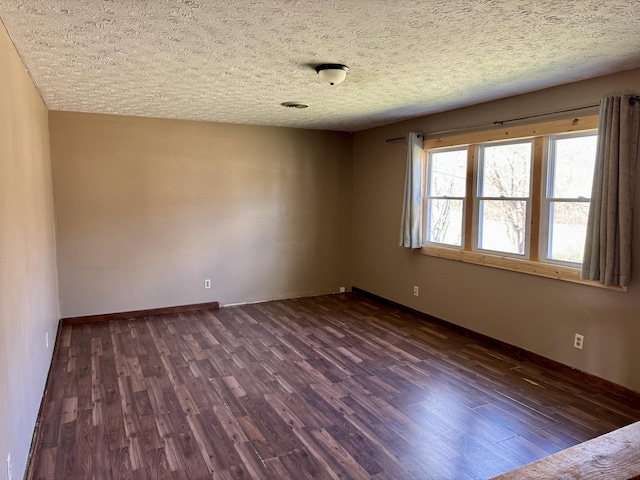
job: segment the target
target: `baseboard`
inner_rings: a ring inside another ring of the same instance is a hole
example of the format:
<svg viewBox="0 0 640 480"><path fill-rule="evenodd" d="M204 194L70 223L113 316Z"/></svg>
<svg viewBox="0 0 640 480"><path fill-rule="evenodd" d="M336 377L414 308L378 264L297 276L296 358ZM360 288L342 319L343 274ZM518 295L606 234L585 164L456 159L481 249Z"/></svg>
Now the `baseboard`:
<svg viewBox="0 0 640 480"><path fill-rule="evenodd" d="M355 293L411 314L419 318L448 328L456 333L497 349L505 354L529 361L535 364L549 369L575 380L603 390L632 402L640 406L640 393L605 379L569 366L527 350L449 322L427 314L353 286L351 290Z"/></svg>
<svg viewBox="0 0 640 480"><path fill-rule="evenodd" d="M134 311L112 313L84 316L62 318L60 323L66 325L72 325L128 319L142 317L181 313L213 309L219 309L219 302L204 303L178 306L166 307Z"/></svg>

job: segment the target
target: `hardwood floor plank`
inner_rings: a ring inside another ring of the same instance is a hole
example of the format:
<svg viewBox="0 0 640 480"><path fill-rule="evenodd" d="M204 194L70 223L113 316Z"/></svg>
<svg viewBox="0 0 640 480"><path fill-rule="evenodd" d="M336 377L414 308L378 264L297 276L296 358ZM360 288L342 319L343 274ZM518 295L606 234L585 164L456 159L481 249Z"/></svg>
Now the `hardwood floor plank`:
<svg viewBox="0 0 640 480"><path fill-rule="evenodd" d="M453 399L445 406L434 405L430 402L424 402L406 407L401 409L411 420L425 428L438 432L438 435L454 446L459 453L469 452L477 444L489 443L493 444L500 443L517 436L516 433L462 404L456 404Z"/></svg>
<svg viewBox="0 0 640 480"><path fill-rule="evenodd" d="M270 442L265 437L260 430L249 416L245 415L246 416L237 416L235 417L243 432L249 440L262 459L275 458L276 454Z"/></svg>
<svg viewBox="0 0 640 480"><path fill-rule="evenodd" d="M287 426L292 429L297 429L304 428L306 425L292 410L289 405L289 402L284 401L278 394L268 394L264 396L266 401ZM304 415L304 410L298 410ZM306 419L310 416L307 415L303 417Z"/></svg>
<svg viewBox="0 0 640 480"><path fill-rule="evenodd" d="M255 425L274 451L276 456L280 456L289 452L294 448L298 446L295 437L291 428L282 417L278 415L264 398L256 398L252 396L247 396L242 399L244 409L246 413L253 421Z"/></svg>
<svg viewBox="0 0 640 480"><path fill-rule="evenodd" d="M36 462L36 469L38 473L34 475L34 478L41 480L50 480L54 479L54 475L56 462L57 452L57 447L51 448L43 448Z"/></svg>
<svg viewBox="0 0 640 480"><path fill-rule="evenodd" d="M289 453L285 455L277 457L291 477L296 480L309 479L327 480L336 478L335 474L323 465L323 462L310 453L306 448L295 448ZM280 478L278 477L270 477L273 478Z"/></svg>
<svg viewBox="0 0 640 480"><path fill-rule="evenodd" d="M499 442L500 445L504 448L517 456L527 463L533 462L549 455L549 453L531 442L519 436L515 436L506 440Z"/></svg>
<svg viewBox="0 0 640 480"><path fill-rule="evenodd" d="M194 438L210 472L227 470L240 462L234 443L227 435L225 430L222 426L213 412L205 412L189 418L188 421L194 434Z"/></svg>
<svg viewBox="0 0 640 480"><path fill-rule="evenodd" d="M76 431L76 419L71 422L65 423L61 423L60 427L58 445L56 452L56 457L54 471L54 478L74 478L74 466Z"/></svg>
<svg viewBox="0 0 640 480"><path fill-rule="evenodd" d="M268 479L297 480L306 478L311 479L314 477L306 476L303 477L299 476L295 477L291 475L282 462L281 457L277 457L273 458L270 458L262 462L267 470L265 477Z"/></svg>
<svg viewBox="0 0 640 480"><path fill-rule="evenodd" d="M44 406L41 421L46 427L41 438L41 447L45 449L49 449L57 447L58 443L62 408L64 398L60 397L53 398Z"/></svg>
<svg viewBox="0 0 640 480"><path fill-rule="evenodd" d="M364 479L368 478L367 472L355 462L355 460L331 438L325 430L317 430L308 432L304 429L299 429L295 433L305 447L324 468L329 475L336 480L341 478L360 479Z"/></svg>
<svg viewBox="0 0 640 480"><path fill-rule="evenodd" d="M31 479L156 479L160 480L229 479L479 479L497 475L640 419L640 405L504 353L436 323L430 323L359 295L350 294L276 301L259 304L96 323L61 326L40 420L42 433L34 450Z"/></svg>
<svg viewBox="0 0 640 480"><path fill-rule="evenodd" d="M301 389L297 392L281 394L282 404L291 409L304 425L307 429L319 429L344 422L344 413L336 409L309 386Z"/></svg>
<svg viewBox="0 0 640 480"><path fill-rule="evenodd" d="M248 477L258 480L268 480L272 478L270 470L267 467L264 460L260 457L255 449L249 442L243 442L236 445L236 450L238 451L239 459L241 460L236 467L237 469L241 466L247 469ZM272 468L277 470L279 459L276 457L265 460L271 462ZM284 478L288 478L286 474Z"/></svg>
<svg viewBox="0 0 640 480"><path fill-rule="evenodd" d="M209 383L212 385L216 395L220 400L213 403L214 404L222 404L229 408L233 415L237 417L245 415L245 411L243 405L230 389L224 381L222 377L209 378Z"/></svg>
<svg viewBox="0 0 640 480"><path fill-rule="evenodd" d="M92 474L91 478L102 480L111 480L113 477L111 467L111 451L109 447L106 443L107 438L105 434L105 427L104 423L99 425L93 425L93 442L90 454L91 454Z"/></svg>
<svg viewBox="0 0 640 480"><path fill-rule="evenodd" d="M389 456L386 449L380 450L378 445L360 432L361 431L349 422L339 425L334 425L325 429L367 472L371 476L379 476L385 471L401 478L407 478L409 475L393 456Z"/></svg>
<svg viewBox="0 0 640 480"><path fill-rule="evenodd" d="M94 435L94 428L92 422L92 414L90 410L80 411L77 417L75 446L74 451L74 461L73 470L75 478L92 478L93 464L92 452L95 446Z"/></svg>

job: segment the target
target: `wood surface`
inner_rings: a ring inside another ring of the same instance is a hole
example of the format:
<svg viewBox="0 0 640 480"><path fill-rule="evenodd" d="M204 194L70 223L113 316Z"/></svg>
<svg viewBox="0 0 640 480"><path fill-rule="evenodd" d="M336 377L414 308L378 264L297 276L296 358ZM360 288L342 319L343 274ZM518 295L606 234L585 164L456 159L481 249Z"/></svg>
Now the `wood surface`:
<svg viewBox="0 0 640 480"><path fill-rule="evenodd" d="M475 181L477 178L477 173L476 169L477 163L476 161L479 155L479 144L468 146L467 166L466 195L464 202L465 233L461 249L474 244L474 229L473 202L476 186Z"/></svg>
<svg viewBox="0 0 640 480"><path fill-rule="evenodd" d="M597 480L634 479L640 478L640 421L565 450L503 475L496 477L495 480L547 479L567 480L572 479Z"/></svg>
<svg viewBox="0 0 640 480"><path fill-rule="evenodd" d="M580 269L558 264L544 263L536 261L516 258L494 254L436 246L431 244L425 244L420 248L412 250L419 254L490 267L565 281L622 292L627 292L627 287L611 286L606 286L596 281L585 280L580 277Z"/></svg>
<svg viewBox="0 0 640 480"><path fill-rule="evenodd" d="M588 130L594 130L598 128L598 114L590 115L572 117L563 119L524 125L513 125L508 127L498 126L494 129L424 139L423 146L425 150L462 145L469 145L479 143L491 142L522 138L527 138L583 131Z"/></svg>
<svg viewBox="0 0 640 480"><path fill-rule="evenodd" d="M347 294L287 300L150 317L61 326L40 420L40 432L27 478L44 479L430 479L490 478L639 420L640 405L497 350L446 327L357 294Z"/></svg>
<svg viewBox="0 0 640 480"><path fill-rule="evenodd" d="M534 150L532 160L532 182L530 195L531 199L531 212L529 228L529 259L534 262L541 261L540 249L542 224L542 198L545 198L546 190L543 186L542 178L543 176L543 167L545 162L544 155L544 137L535 137L533 145Z"/></svg>

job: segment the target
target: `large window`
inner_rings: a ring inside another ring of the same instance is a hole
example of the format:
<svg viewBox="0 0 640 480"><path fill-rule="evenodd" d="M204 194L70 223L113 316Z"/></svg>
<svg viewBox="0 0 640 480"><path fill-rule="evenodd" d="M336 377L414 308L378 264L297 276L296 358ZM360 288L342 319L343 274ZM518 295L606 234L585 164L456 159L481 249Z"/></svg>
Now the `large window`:
<svg viewBox="0 0 640 480"><path fill-rule="evenodd" d="M540 275L579 281L579 270L583 253L596 152L597 115L514 128L425 140L426 157L424 193L424 244L420 253Z"/></svg>

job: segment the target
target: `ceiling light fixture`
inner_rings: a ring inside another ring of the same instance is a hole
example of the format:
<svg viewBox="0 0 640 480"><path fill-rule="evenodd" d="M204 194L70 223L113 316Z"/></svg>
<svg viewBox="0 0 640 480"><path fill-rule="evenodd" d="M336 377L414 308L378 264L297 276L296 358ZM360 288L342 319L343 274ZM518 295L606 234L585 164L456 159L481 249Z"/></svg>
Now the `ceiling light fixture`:
<svg viewBox="0 0 640 480"><path fill-rule="evenodd" d="M322 64L316 67L316 71L322 80L332 85L337 85L341 83L345 80L346 76L350 69L346 66L341 64Z"/></svg>

